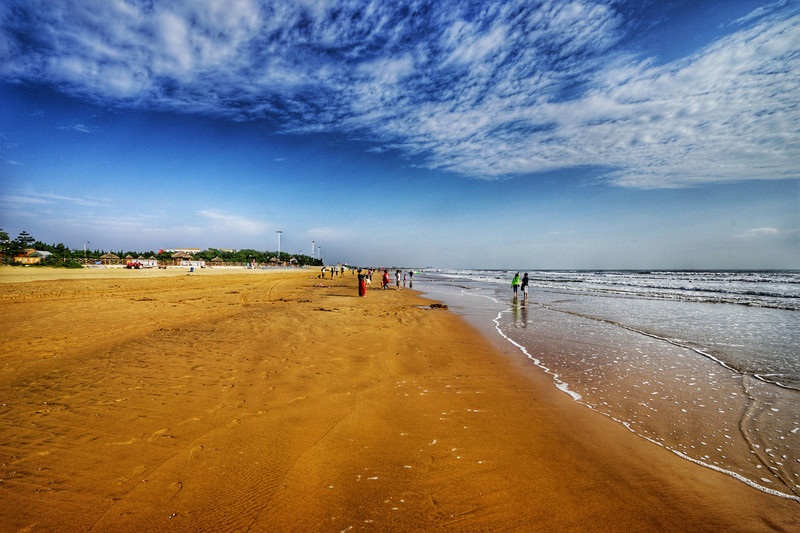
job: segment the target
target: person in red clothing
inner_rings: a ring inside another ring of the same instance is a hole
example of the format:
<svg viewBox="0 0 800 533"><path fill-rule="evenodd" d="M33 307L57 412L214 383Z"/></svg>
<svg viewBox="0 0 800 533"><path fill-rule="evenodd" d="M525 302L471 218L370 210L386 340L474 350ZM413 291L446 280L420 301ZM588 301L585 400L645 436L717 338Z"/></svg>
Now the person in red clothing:
<svg viewBox="0 0 800 533"><path fill-rule="evenodd" d="M366 275L360 268L358 271L358 289L359 297L364 297L366 294L366 287L365 283Z"/></svg>
<svg viewBox="0 0 800 533"><path fill-rule="evenodd" d="M384 268L382 282L382 286L383 290L384 290L388 289L390 281L389 275L387 270L385 269Z"/></svg>

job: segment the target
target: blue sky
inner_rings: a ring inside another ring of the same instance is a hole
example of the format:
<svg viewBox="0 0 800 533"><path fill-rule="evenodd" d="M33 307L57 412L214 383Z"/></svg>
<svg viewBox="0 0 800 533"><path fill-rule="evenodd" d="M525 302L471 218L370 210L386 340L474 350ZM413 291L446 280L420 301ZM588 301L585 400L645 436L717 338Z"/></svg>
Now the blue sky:
<svg viewBox="0 0 800 533"><path fill-rule="evenodd" d="M14 236L24 229L42 241L96 249L231 248L277 249L280 229L282 251L310 253L313 239L327 261L357 264L512 268L800 268L800 4L796 1L483 1L198 0L190 1L76 0L10 0L0 6L0 226Z"/></svg>

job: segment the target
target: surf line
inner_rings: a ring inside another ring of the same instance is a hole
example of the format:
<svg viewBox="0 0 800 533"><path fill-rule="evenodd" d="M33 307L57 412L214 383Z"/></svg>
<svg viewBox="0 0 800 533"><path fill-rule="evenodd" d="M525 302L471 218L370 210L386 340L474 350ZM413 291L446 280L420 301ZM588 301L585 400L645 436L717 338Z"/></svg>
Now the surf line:
<svg viewBox="0 0 800 533"><path fill-rule="evenodd" d="M651 438L636 432L627 421L618 419L610 414L597 410L582 400L582 396L569 388L568 384L559 379L559 375L544 365L536 358L531 355L524 346L516 342L503 332L500 326L500 320L503 314L510 312L512 308L508 308L499 312L493 320L497 332L507 341L518 349L537 366L553 377L555 386L560 390L571 396L575 402L586 407L594 412L604 415L622 425L634 434L667 450L684 459L696 464L727 475L755 489L768 494L788 499L800 503L800 497L766 487L740 474L702 461L691 457L680 451L669 447ZM594 319L603 322L608 322L647 336L662 340L693 351L697 351L665 339L612 322L599 319ZM537 304L552 311L559 311L542 304ZM710 358L727 368L725 364L712 357ZM579 314L566 312L584 318L590 318Z"/></svg>
<svg viewBox="0 0 800 533"><path fill-rule="evenodd" d="M555 384L558 389L572 397L574 401L581 403L583 405L587 405L581 401L582 396L575 391L571 390L566 382L560 380L559 375L555 372L542 364L541 361L534 357L527 351L526 347L516 342L503 332L500 326L500 319L503 314L508 312L512 309L507 309L499 312L493 320L497 332L507 341L517 348L528 358L547 373L552 376Z"/></svg>
<svg viewBox="0 0 800 533"><path fill-rule="evenodd" d="M741 376L749 376L764 383L776 386L786 390L797 391L797 389L786 385L776 380L772 380L765 377L772 374L749 374L731 365L709 353L689 345L681 343L672 339L664 337L628 326L616 321L600 318L582 314L572 311L562 310L540 302L540 306L550 311L567 314L588 320L592 320L614 326L648 337L671 344L677 347L691 351L716 363L729 371Z"/></svg>

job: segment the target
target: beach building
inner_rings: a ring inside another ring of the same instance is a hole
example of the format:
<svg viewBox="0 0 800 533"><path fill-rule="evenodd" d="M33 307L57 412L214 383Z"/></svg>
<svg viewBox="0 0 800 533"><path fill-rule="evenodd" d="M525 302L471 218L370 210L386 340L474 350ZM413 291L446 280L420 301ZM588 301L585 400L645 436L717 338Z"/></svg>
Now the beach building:
<svg viewBox="0 0 800 533"><path fill-rule="evenodd" d="M176 266L205 268L205 260L200 259L196 260L193 257L189 252L180 251L175 253L171 256Z"/></svg>
<svg viewBox="0 0 800 533"><path fill-rule="evenodd" d="M40 264L43 259L53 254L47 251L40 251L33 249L27 249L22 253L14 257L14 261L24 264Z"/></svg>
<svg viewBox="0 0 800 533"><path fill-rule="evenodd" d="M94 262L97 264L108 265L115 265L120 263L120 258L114 254L109 252L99 257L99 261Z"/></svg>

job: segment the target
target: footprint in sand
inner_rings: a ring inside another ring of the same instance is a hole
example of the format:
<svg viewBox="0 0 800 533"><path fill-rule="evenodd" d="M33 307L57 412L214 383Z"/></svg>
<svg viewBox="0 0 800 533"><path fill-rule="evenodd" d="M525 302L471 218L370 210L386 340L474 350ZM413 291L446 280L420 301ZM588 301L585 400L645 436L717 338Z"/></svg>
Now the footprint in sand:
<svg viewBox="0 0 800 533"><path fill-rule="evenodd" d="M167 436L169 435L165 435L168 430L168 428L163 428L161 429L156 431L152 433L148 439L147 438L148 442L151 442L157 439L162 436Z"/></svg>
<svg viewBox="0 0 800 533"><path fill-rule="evenodd" d="M106 443L108 444L106 445L120 446L125 445L129 445L133 444L139 440L137 438L133 438L127 441L121 442Z"/></svg>
<svg viewBox="0 0 800 533"><path fill-rule="evenodd" d="M195 459L203 449L203 445L198 445L191 449L189 453L189 458L191 459Z"/></svg>
<svg viewBox="0 0 800 533"><path fill-rule="evenodd" d="M143 473L147 468L143 465L139 465L133 470L129 476L120 478L116 481L118 485L123 484L127 482L131 479Z"/></svg>
<svg viewBox="0 0 800 533"><path fill-rule="evenodd" d="M168 500L172 500L181 490L183 486L181 481L175 481L170 485L169 489L169 493L166 499Z"/></svg>

